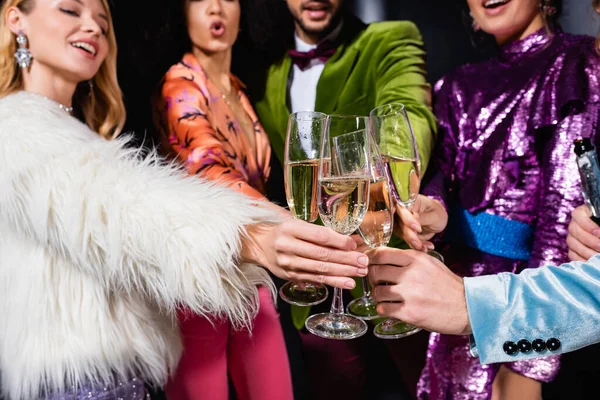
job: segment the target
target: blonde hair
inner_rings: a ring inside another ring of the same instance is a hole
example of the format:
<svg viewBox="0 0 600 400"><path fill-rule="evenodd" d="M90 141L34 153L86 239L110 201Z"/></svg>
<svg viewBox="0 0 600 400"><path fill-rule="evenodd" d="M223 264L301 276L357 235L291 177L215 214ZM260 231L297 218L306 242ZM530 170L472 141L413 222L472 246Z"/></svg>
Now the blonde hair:
<svg viewBox="0 0 600 400"><path fill-rule="evenodd" d="M116 41L108 0L100 0L108 17L108 25L107 36L109 47L109 52L96 75L88 82L83 82L79 84L75 92L73 100L75 112L87 125L101 136L107 139L114 138L120 133L125 121L125 109L121 90L118 84L116 71L117 49ZM5 0L0 11L1 18L0 25L0 98L23 89L23 80L21 70L17 65L13 56L17 49L16 37L10 30L5 21L7 12L10 7L18 7L25 15L33 10L35 0Z"/></svg>

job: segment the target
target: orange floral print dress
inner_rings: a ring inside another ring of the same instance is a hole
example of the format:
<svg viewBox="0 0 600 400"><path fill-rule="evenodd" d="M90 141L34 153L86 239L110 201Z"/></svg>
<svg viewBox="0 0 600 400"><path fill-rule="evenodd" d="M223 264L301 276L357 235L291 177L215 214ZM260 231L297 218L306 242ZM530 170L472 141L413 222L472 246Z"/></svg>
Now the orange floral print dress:
<svg viewBox="0 0 600 400"><path fill-rule="evenodd" d="M179 63L171 67L161 82L161 91L155 109L155 121L159 130L162 152L184 163L189 173L222 183L255 198L265 199L265 184L268 177L271 151L268 139L248 99L242 91L243 85L235 76L230 77L241 103L254 128L254 150L226 101L222 97L217 87L211 82L193 54L187 53ZM166 386L167 397L173 399L200 400L209 395L212 400L227 400L229 396L228 376L232 381L240 400L270 399L293 400L293 392L287 352L278 314L268 288L260 287L259 292L260 304L252 332L234 331L227 320L210 320L182 309L178 316L184 349L176 371Z"/></svg>
<svg viewBox="0 0 600 400"><path fill-rule="evenodd" d="M244 109L254 126L255 145L253 149L230 108L215 85L211 82L193 54L187 53L179 63L171 67L163 79L160 100L155 114L161 137L161 147L166 153L178 158L185 163L187 170L192 174L200 174L211 180L218 180L235 189L256 198L263 198L265 194L265 186L270 170L269 165L271 150L267 137L247 97L243 91L243 85L234 75L230 78Z"/></svg>

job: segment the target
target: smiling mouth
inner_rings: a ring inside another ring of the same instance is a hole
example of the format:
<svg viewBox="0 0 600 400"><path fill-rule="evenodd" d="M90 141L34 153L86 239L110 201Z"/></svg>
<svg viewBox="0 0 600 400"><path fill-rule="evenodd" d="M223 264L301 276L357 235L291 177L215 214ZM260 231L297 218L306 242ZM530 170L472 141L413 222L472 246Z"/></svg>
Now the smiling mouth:
<svg viewBox="0 0 600 400"><path fill-rule="evenodd" d="M96 55L96 50L94 46L88 43L84 42L74 42L70 44L74 47L81 49L94 56Z"/></svg>
<svg viewBox="0 0 600 400"><path fill-rule="evenodd" d="M303 6L303 11L322 12L326 11L329 9L329 5L325 3L317 2L307 4Z"/></svg>
<svg viewBox="0 0 600 400"><path fill-rule="evenodd" d="M483 7L487 9L494 9L509 3L512 0L488 0L483 3Z"/></svg>

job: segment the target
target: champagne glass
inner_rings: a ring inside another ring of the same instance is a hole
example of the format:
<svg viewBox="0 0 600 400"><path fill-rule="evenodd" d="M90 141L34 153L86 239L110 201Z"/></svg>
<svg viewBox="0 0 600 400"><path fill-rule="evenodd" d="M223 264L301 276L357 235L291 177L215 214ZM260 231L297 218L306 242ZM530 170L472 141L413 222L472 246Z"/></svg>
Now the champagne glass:
<svg viewBox="0 0 600 400"><path fill-rule="evenodd" d="M321 157L319 163L318 190L318 209L322 220L326 226L344 235L350 235L358 229L368 208L370 179L370 169L368 131L360 128L360 117L328 116L326 130L321 141ZM356 338L365 334L368 326L363 320L344 313L342 290L336 286L330 312L313 315L307 319L305 325L309 332L323 338L343 340Z"/></svg>
<svg viewBox="0 0 600 400"><path fill-rule="evenodd" d="M318 217L317 198L317 181L320 146L321 139L326 126L326 115L318 112L299 112L289 115L286 136L284 171L284 177L287 203L295 218L313 223ZM328 291L326 285L307 282L287 282L281 287L279 292L282 299L288 303L300 306L309 306L321 303L327 299Z"/></svg>
<svg viewBox="0 0 600 400"><path fill-rule="evenodd" d="M370 114L370 123L373 136L378 145L389 181L392 194L396 202L410 210L416 200L420 187L420 161L415 137L407 114L404 105L399 103L392 103L373 109ZM419 332L421 329L396 319L389 318L377 325L374 330L375 336L386 339L402 338ZM433 256L441 259L441 255L436 252L428 252Z"/></svg>
<svg viewBox="0 0 600 400"><path fill-rule="evenodd" d="M392 237L393 229L394 207L389 183L378 147L373 137L369 134L371 169L371 176L368 208L362 223L359 228L359 232L365 242L369 247L374 248L387 245ZM363 297L354 300L348 304L347 311L348 313L364 320L370 320L378 317L376 309L377 304L371 295L370 288L367 277L362 277Z"/></svg>

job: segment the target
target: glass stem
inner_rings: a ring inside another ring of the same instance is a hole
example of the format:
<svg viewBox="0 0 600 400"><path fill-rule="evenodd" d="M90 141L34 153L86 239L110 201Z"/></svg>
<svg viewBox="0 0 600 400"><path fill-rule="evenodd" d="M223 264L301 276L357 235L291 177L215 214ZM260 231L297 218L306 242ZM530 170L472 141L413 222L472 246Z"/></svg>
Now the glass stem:
<svg viewBox="0 0 600 400"><path fill-rule="evenodd" d="M335 286L334 291L333 299L330 311L331 314L338 315L342 315L344 312L343 300L342 295L342 289L336 287Z"/></svg>
<svg viewBox="0 0 600 400"><path fill-rule="evenodd" d="M367 277L362 277L363 295L363 297L370 297L371 293L371 289L369 284L368 281Z"/></svg>

